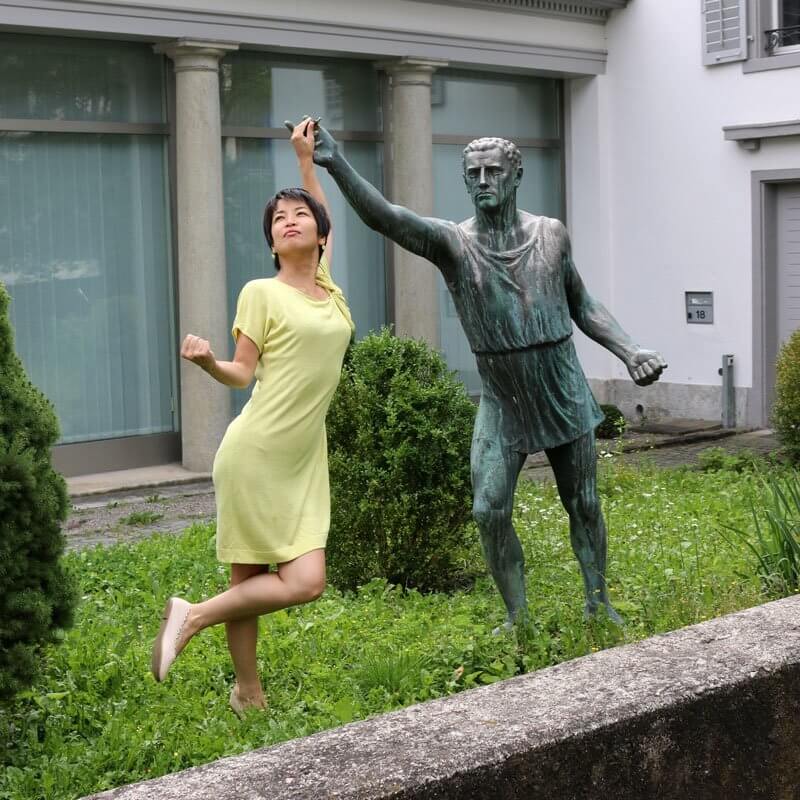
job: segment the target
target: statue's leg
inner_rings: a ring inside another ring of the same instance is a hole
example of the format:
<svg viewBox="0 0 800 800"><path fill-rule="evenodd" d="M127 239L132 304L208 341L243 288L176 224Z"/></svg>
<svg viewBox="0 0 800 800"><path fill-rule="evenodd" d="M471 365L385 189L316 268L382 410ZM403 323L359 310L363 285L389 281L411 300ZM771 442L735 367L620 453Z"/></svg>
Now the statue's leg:
<svg viewBox="0 0 800 800"><path fill-rule="evenodd" d="M597 492L595 438L592 431L574 441L546 451L555 476L560 497L569 517L571 545L580 565L585 589L585 612L587 617L593 616L601 605L605 606L609 616L614 622L621 624L622 620L611 605L608 597L606 581L607 531Z"/></svg>
<svg viewBox="0 0 800 800"><path fill-rule="evenodd" d="M484 556L503 599L508 613L507 622L509 626L527 619L524 565L522 548L511 521L514 495L517 479L526 456L503 446L499 425L499 411L493 401L484 397L481 401L472 442L471 465L474 496L473 515L479 529Z"/></svg>

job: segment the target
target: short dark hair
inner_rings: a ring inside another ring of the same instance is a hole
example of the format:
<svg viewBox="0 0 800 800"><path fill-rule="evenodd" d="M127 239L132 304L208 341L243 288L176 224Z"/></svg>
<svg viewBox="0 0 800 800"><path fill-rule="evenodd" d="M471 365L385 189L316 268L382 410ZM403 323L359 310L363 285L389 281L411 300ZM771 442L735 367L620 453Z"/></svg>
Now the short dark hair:
<svg viewBox="0 0 800 800"><path fill-rule="evenodd" d="M512 142L503 138L493 137L485 137L471 141L464 149L462 155L462 169L466 174L466 156L472 152L481 152L492 149L497 148L501 150L508 161L513 171L519 170L522 165L522 160L520 152L516 145Z"/></svg>
<svg viewBox="0 0 800 800"><path fill-rule="evenodd" d="M325 208L308 192L301 188L294 187L280 190L266 204L263 217L263 231L269 247L273 249L273 240L271 232L271 226L278 202L282 200L289 200L300 201L307 205L315 220L319 236L327 239L331 229L331 224L329 216ZM276 271L281 269L278 254L273 254ZM325 247L319 245L319 258L321 258Z"/></svg>

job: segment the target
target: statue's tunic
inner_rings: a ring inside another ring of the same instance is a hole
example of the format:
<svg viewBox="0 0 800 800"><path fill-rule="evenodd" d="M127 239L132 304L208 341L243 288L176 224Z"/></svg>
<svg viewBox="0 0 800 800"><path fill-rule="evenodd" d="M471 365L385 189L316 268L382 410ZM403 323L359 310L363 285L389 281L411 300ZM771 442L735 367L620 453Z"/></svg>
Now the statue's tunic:
<svg viewBox="0 0 800 800"><path fill-rule="evenodd" d="M446 281L475 358L483 386L482 405L475 436L481 436L481 421L499 416L499 428L504 445L519 452L531 453L565 444L594 429L604 417L591 393L575 352L566 283L571 264L554 229L557 221L541 216L532 228L530 239L515 249L497 253L485 247L464 230L464 223L455 227L461 247L459 264Z"/></svg>

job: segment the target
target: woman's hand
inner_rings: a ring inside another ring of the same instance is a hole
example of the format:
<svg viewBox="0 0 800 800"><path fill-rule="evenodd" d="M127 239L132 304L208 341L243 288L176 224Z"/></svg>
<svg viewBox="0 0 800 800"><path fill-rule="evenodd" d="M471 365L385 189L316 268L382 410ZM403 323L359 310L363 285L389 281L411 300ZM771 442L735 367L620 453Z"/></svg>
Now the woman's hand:
<svg viewBox="0 0 800 800"><path fill-rule="evenodd" d="M302 121L295 125L289 121L284 122L286 126L292 133L290 140L293 146L299 162L309 162L312 160L314 151L314 132L316 121L311 118L306 116Z"/></svg>
<svg viewBox="0 0 800 800"><path fill-rule="evenodd" d="M321 118L304 117L302 121L295 126L291 121L285 121L285 125L292 133L291 140L302 168L306 163L309 156L313 158L313 163L325 168L329 168L338 149L337 143L327 130L319 124Z"/></svg>
<svg viewBox="0 0 800 800"><path fill-rule="evenodd" d="M199 337L189 334L185 338L182 344L180 353L181 357L199 366L211 374L216 364L216 359L208 341Z"/></svg>

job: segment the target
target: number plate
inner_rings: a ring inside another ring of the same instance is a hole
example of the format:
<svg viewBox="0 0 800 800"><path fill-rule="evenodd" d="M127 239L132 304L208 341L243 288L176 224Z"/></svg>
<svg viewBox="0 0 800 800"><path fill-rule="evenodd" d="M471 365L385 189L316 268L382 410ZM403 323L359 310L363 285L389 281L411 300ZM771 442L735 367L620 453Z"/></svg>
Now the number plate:
<svg viewBox="0 0 800 800"><path fill-rule="evenodd" d="M712 324L714 320L713 299L713 292L685 292L686 312L686 319L688 324Z"/></svg>

